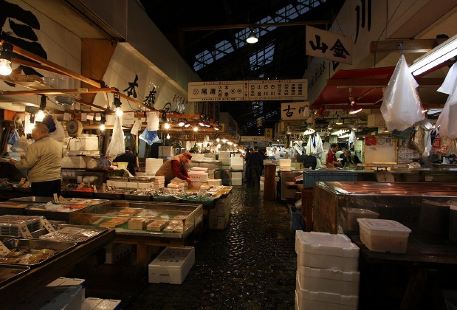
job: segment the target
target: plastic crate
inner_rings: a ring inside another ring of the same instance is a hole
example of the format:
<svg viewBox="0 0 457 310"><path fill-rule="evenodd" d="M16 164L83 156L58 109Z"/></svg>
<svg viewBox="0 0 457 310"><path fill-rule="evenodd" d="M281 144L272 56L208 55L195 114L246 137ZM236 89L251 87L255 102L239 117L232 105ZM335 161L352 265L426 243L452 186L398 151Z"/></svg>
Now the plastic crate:
<svg viewBox="0 0 457 310"><path fill-rule="evenodd" d="M314 187L315 183L323 181L345 181L356 182L358 173L353 171L333 170L305 170L303 173L303 183L304 187Z"/></svg>

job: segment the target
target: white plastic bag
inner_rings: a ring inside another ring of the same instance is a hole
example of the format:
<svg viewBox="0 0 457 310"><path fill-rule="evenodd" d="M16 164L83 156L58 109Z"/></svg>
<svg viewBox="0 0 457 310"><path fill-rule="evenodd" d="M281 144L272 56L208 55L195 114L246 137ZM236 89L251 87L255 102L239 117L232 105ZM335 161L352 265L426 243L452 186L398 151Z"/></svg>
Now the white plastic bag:
<svg viewBox="0 0 457 310"><path fill-rule="evenodd" d="M125 153L125 146L124 133L122 129L121 118L116 116L115 121L112 138L106 152L106 156L110 158L114 158L118 155Z"/></svg>
<svg viewBox="0 0 457 310"><path fill-rule="evenodd" d="M416 88L418 87L418 83L414 79L403 55L402 55L397 64L394 72L383 95L383 101L381 109L388 130L397 130L402 131L412 126L416 123L423 120L425 117Z"/></svg>
<svg viewBox="0 0 457 310"><path fill-rule="evenodd" d="M131 134L134 135L138 135L138 133L141 127L141 121L137 119L136 119L131 129Z"/></svg>
<svg viewBox="0 0 457 310"><path fill-rule="evenodd" d="M439 133L441 137L447 137L452 139L457 138L457 81L456 83L457 75L457 67L455 63L449 71L443 83L438 91L449 94L448 98L438 119L436 123Z"/></svg>

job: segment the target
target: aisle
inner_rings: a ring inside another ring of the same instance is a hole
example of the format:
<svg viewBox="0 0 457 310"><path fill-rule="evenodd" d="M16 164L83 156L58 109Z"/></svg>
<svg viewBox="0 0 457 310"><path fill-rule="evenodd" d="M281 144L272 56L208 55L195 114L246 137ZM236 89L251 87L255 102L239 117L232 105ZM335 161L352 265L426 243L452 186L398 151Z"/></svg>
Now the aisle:
<svg viewBox="0 0 457 310"><path fill-rule="evenodd" d="M179 285L150 284L126 309L294 309L294 299L296 259L294 249L294 234L289 231L289 215L285 205L273 202L262 203L261 194L251 192L244 188L236 188L230 196L232 208L230 226L224 231L208 231L206 235L196 246L196 263L184 283Z"/></svg>

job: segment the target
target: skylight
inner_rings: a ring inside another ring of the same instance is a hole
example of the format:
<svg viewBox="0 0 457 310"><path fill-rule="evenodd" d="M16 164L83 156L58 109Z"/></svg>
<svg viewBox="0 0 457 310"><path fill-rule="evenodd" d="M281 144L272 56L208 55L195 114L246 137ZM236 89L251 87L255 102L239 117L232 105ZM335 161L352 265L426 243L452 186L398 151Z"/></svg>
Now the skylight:
<svg viewBox="0 0 457 310"><path fill-rule="evenodd" d="M274 44L271 44L266 47L256 52L252 55L251 55L249 59L250 65L250 69L253 71L257 70L273 61L275 46Z"/></svg>
<svg viewBox="0 0 457 310"><path fill-rule="evenodd" d="M240 48L244 47L246 44L246 39L250 33L250 28L245 28L235 33L235 47L228 40L224 40L216 44L211 51L205 50L195 55L195 61L193 65L194 70L198 71L217 60L218 60ZM279 23L290 22L314 8L327 1L325 0L296 0L296 4L289 4L276 11L273 16L267 16L256 22L256 24ZM265 28L261 28L255 29L259 38L276 29L276 26L272 26ZM252 70L252 63L250 58L251 66Z"/></svg>

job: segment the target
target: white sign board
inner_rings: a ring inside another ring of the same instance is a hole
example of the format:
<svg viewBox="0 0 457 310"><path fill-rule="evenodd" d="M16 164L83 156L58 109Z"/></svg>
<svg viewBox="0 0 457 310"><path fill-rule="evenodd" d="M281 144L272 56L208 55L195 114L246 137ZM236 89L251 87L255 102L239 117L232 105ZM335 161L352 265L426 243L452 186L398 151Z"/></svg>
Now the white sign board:
<svg viewBox="0 0 457 310"><path fill-rule="evenodd" d="M310 113L309 103L307 102L292 102L288 103L281 103L281 120L305 120L309 117Z"/></svg>
<svg viewBox="0 0 457 310"><path fill-rule="evenodd" d="M314 27L306 26L306 55L322 58L343 63L352 64L353 44L351 38L333 32L322 30Z"/></svg>
<svg viewBox="0 0 457 310"><path fill-rule="evenodd" d="M188 84L188 102L209 101L257 101L280 100L307 100L307 79L298 79L296 80L263 80L241 81L225 81L203 82L192 82Z"/></svg>

